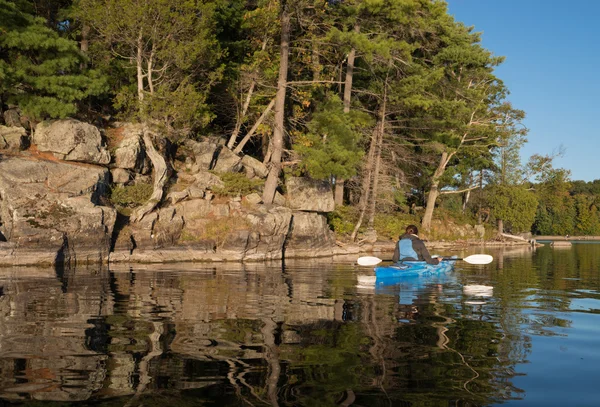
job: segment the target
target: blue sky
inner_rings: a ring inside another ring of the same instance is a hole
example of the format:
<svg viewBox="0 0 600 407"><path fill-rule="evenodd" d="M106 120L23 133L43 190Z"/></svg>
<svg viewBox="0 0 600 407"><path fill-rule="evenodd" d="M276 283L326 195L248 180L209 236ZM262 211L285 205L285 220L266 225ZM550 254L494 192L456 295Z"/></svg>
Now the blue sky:
<svg viewBox="0 0 600 407"><path fill-rule="evenodd" d="M600 27L597 20L600 13L600 0L573 0L568 2L556 0L447 0L450 14L460 21L482 33L482 45L496 55L506 56L506 60L496 71L496 75L504 81L511 93L509 98L514 107L526 111L527 117L524 123L529 130L528 141L522 150L523 163L533 154L554 154L563 145L566 154L554 160L554 166L571 170L571 179L589 181L600 178L600 139L597 135L600 124Z"/></svg>

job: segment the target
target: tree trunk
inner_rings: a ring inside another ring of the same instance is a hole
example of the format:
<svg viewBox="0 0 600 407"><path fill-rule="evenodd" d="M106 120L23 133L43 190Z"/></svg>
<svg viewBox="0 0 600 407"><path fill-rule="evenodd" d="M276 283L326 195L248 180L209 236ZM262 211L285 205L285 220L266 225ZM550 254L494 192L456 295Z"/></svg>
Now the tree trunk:
<svg viewBox="0 0 600 407"><path fill-rule="evenodd" d="M352 48L349 53L347 59L347 66L344 87L343 103L344 109L344 113L349 113L351 105L351 99L353 80L353 72L355 61L356 53L356 49ZM355 24L354 31L358 33L360 30L360 26Z"/></svg>
<svg viewBox="0 0 600 407"><path fill-rule="evenodd" d="M269 368L269 372L266 379L267 391L267 395L271 406L278 406L278 384L281 372L280 358L279 354L280 354L279 348L275 342L275 336L277 328L277 324L271 318L265 318L263 321L264 324L261 330L265 347L264 356Z"/></svg>
<svg viewBox="0 0 600 407"><path fill-rule="evenodd" d="M501 238L503 233L503 221L502 219L498 219L497 223L498 231L498 237Z"/></svg>
<svg viewBox="0 0 600 407"><path fill-rule="evenodd" d="M375 163L372 175L373 183L372 187L370 204L369 209L369 216L367 225L369 229L373 229L374 227L375 210L377 201L378 186L379 180L379 175L381 159L381 155L383 136L383 129L384 123L382 123L381 128L378 132L374 159Z"/></svg>
<svg viewBox="0 0 600 407"><path fill-rule="evenodd" d="M350 237L351 241L355 241L359 230L362 224L366 210L370 194L372 174L372 170L374 166L376 139L378 137L377 130L380 124L377 124L376 129L373 133L365 166L360 198L359 203L359 218Z"/></svg>
<svg viewBox="0 0 600 407"><path fill-rule="evenodd" d="M244 137L236 147L233 151L234 153L239 154L242 150L245 145L250 139L264 120L267 115L273 107L275 103L275 99L272 99L270 103L250 130Z"/></svg>
<svg viewBox="0 0 600 407"><path fill-rule="evenodd" d="M141 28L139 34L137 41L136 67L137 75L137 86L138 100L140 103L139 109L141 113L143 111L143 107L142 103L144 98L143 94L144 90L143 77L144 79L142 63L143 65L143 33Z"/></svg>
<svg viewBox="0 0 600 407"><path fill-rule="evenodd" d="M80 47L81 52L87 56L88 55L89 45L89 34L91 30L91 26L87 24L83 24L81 32L81 36ZM88 66L87 62L82 62L80 65L80 69L84 70Z"/></svg>
<svg viewBox="0 0 600 407"><path fill-rule="evenodd" d="M265 204L271 204L274 198L281 169L281 161L283 150L284 128L284 114L287 85L288 64L289 52L290 18L286 6L283 4L281 15L281 51L277 92L275 102L275 119L273 137L273 147L270 159L270 169L264 187L262 199Z"/></svg>
<svg viewBox="0 0 600 407"><path fill-rule="evenodd" d="M148 157L149 157L153 166L154 186L153 192L149 200L145 204L134 211L130 217L130 221L135 222L140 221L144 216L150 212L161 202L165 186L169 178L168 173L168 167L166 159L155 148L153 142L153 137L149 130L144 127L143 134L143 139Z"/></svg>
<svg viewBox="0 0 600 407"><path fill-rule="evenodd" d="M334 194L334 198L335 206L339 206L343 205L344 201L344 188L343 184L345 180L337 178L336 177L335 183Z"/></svg>
<svg viewBox="0 0 600 407"><path fill-rule="evenodd" d="M431 223L435 206L436 201L439 195L439 190L438 190L440 179L444 173L447 165L454 153L449 154L448 152L444 151L442 154L438 167L434 173L432 179L430 190L428 195L426 207L422 222L422 226L425 231L429 232L431 228Z"/></svg>
<svg viewBox="0 0 600 407"><path fill-rule="evenodd" d="M343 105L343 109L344 113L350 113L353 79L353 72L356 54L356 49L352 48L349 53L347 59L347 66L344 86ZM344 187L345 180L341 179L336 179L335 190L334 194L336 206L343 205ZM354 29L355 33L360 31L360 25L355 25Z"/></svg>
<svg viewBox="0 0 600 407"><path fill-rule="evenodd" d="M469 191L466 191L463 199L462 212L464 214L466 210L466 208L470 198L471 190L467 190Z"/></svg>
<svg viewBox="0 0 600 407"><path fill-rule="evenodd" d="M482 211L483 191L483 174L484 173L480 172L480 177L479 181L480 191L479 201L478 208L478 224L481 225L482 223Z"/></svg>
<svg viewBox="0 0 600 407"><path fill-rule="evenodd" d="M381 160L381 155L383 144L383 139L385 132L385 128L387 109L387 88L388 78L387 75L384 88L383 103L380 110L379 127L377 134L377 138L375 152L375 167L373 171L373 184L368 223L369 229L374 229L374 224L375 213L377 198L380 166Z"/></svg>

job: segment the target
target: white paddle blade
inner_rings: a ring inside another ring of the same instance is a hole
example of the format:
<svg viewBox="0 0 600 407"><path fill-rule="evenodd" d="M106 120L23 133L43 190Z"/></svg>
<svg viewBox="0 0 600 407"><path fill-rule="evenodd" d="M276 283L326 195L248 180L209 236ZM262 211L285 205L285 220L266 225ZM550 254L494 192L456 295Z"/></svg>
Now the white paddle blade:
<svg viewBox="0 0 600 407"><path fill-rule="evenodd" d="M482 265L491 263L493 261L493 257L491 255L483 254L475 254L477 255L472 255L462 259L464 261L470 264L477 264Z"/></svg>
<svg viewBox="0 0 600 407"><path fill-rule="evenodd" d="M358 284L361 286L371 286L375 285L376 281L376 276L359 275L357 276Z"/></svg>
<svg viewBox="0 0 600 407"><path fill-rule="evenodd" d="M493 287L484 285L463 285L463 291L465 295L473 296L478 297L493 297Z"/></svg>
<svg viewBox="0 0 600 407"><path fill-rule="evenodd" d="M373 266L379 264L383 260L376 257L370 256L362 256L364 257L360 257L357 259L357 263L361 266Z"/></svg>

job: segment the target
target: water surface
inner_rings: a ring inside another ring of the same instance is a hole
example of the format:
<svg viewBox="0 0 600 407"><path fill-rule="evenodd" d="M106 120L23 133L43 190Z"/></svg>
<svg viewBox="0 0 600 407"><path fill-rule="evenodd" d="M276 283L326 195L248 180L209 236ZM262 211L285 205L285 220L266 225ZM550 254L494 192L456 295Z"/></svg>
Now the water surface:
<svg viewBox="0 0 600 407"><path fill-rule="evenodd" d="M350 260L312 260L265 264L120 266L68 269L0 268L0 404L14 405L185 406L476 406L505 404L519 406L598 406L600 401L600 353L598 349L600 330L600 245L574 245L570 248L480 250L496 257L492 265L478 266L458 263L454 273L402 280L377 288L357 286L357 276L370 271L353 265Z"/></svg>

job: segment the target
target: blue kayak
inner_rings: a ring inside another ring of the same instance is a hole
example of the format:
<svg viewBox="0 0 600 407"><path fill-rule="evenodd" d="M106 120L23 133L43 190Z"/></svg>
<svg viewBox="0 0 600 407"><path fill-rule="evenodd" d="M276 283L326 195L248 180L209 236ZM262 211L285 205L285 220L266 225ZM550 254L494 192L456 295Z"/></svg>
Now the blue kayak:
<svg viewBox="0 0 600 407"><path fill-rule="evenodd" d="M411 277L441 273L445 273L453 270L456 260L443 260L437 265L433 265L429 264L424 261L411 261L399 262L391 265L374 267L377 280L386 279L393 279L401 277Z"/></svg>

